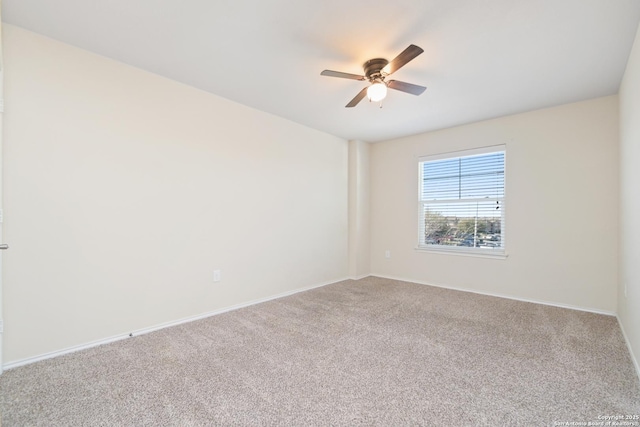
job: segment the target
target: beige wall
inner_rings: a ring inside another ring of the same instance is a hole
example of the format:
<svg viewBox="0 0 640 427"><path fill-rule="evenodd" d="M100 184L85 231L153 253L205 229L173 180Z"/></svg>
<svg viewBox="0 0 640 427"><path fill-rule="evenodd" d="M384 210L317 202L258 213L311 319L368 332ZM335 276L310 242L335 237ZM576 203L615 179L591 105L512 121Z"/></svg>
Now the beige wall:
<svg viewBox="0 0 640 427"><path fill-rule="evenodd" d="M349 277L356 279L368 276L370 272L369 250L370 244L370 165L369 144L362 141L349 141Z"/></svg>
<svg viewBox="0 0 640 427"><path fill-rule="evenodd" d="M640 229L640 42L640 26L639 28L619 92L620 106L620 266L620 277L618 293L618 312L621 323L631 346L639 376L640 374Z"/></svg>
<svg viewBox="0 0 640 427"><path fill-rule="evenodd" d="M4 362L10 363L135 330L306 287L339 280L348 276L348 171L348 149L346 141L5 24L5 95L4 172L5 238L12 248L5 255L3 276L5 309ZM222 269L222 282L212 283L214 269Z"/></svg>
<svg viewBox="0 0 640 427"><path fill-rule="evenodd" d="M372 274L511 297L612 313L616 311L618 183L618 127L617 96L612 96L473 124L371 145L371 256ZM417 251L418 157L506 143L506 259L492 259L430 253ZM385 250L391 250L391 259L384 258Z"/></svg>

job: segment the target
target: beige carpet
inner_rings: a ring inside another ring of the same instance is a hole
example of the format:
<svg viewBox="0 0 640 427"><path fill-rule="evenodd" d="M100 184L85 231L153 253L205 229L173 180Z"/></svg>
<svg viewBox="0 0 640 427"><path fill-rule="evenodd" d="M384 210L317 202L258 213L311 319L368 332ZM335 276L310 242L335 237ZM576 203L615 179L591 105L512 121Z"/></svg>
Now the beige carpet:
<svg viewBox="0 0 640 427"><path fill-rule="evenodd" d="M560 422L595 422L612 415L640 414L640 386L616 319L612 317L383 279L369 278L357 281L347 281L191 323L7 371L0 378L0 407L3 426L82 426L335 425L429 425L527 425L553 425Z"/></svg>

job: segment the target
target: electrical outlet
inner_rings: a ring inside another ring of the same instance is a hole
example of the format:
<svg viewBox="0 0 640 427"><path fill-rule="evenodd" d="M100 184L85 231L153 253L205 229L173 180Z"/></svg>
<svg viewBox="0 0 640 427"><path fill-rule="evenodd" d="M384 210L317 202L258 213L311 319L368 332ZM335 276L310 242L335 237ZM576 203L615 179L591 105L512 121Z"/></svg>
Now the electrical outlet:
<svg viewBox="0 0 640 427"><path fill-rule="evenodd" d="M390 250L385 250L385 258L389 259L390 257L391 259L391 254Z"/></svg>
<svg viewBox="0 0 640 427"><path fill-rule="evenodd" d="M214 270L213 275L213 281L216 282L220 282L221 280L221 270Z"/></svg>

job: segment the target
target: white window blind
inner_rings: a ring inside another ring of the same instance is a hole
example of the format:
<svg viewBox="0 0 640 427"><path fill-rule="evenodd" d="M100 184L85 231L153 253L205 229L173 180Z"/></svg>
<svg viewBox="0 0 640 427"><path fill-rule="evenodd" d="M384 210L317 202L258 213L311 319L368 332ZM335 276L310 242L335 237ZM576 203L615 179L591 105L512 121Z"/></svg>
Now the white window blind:
<svg viewBox="0 0 640 427"><path fill-rule="evenodd" d="M420 248L491 254L504 254L505 231L504 222L505 174L505 146L498 146L480 149L422 158L419 162L420 189L419 200L419 244Z"/></svg>

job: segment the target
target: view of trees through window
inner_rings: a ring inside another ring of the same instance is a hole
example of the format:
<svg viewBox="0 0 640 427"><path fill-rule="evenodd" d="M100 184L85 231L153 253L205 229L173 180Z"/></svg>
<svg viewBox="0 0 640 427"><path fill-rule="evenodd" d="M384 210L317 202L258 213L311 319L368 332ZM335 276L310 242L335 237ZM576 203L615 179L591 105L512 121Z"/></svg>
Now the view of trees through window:
<svg viewBox="0 0 640 427"><path fill-rule="evenodd" d="M446 215L436 211L431 211L427 209L425 212L425 231L424 242L429 245L437 245L494 248L501 248L501 216L480 217L475 215L471 217L467 216Z"/></svg>

